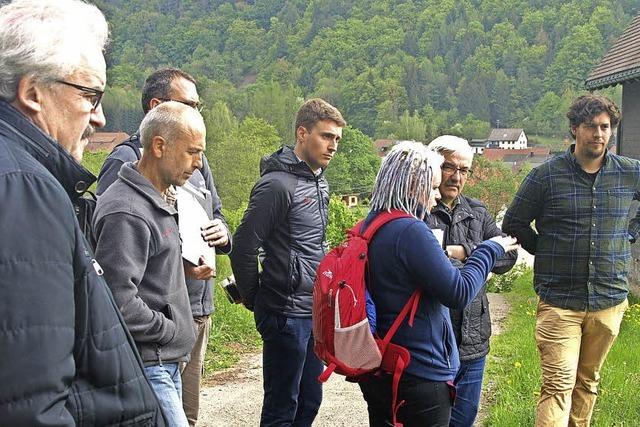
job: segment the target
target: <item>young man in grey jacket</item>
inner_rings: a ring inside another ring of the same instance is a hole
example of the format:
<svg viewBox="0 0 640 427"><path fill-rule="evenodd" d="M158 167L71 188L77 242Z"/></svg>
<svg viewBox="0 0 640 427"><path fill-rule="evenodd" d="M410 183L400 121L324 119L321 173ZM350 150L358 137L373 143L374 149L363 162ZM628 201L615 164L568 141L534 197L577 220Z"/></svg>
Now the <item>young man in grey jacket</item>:
<svg viewBox="0 0 640 427"><path fill-rule="evenodd" d="M118 180L99 198L94 218L96 240L96 256L103 267L105 276L145 363L145 371L158 397L169 424L173 426L187 426L188 422L182 407L179 363L186 361L195 341L191 311L185 280L177 218L171 186L182 186L202 163L202 153L205 148L205 126L201 115L194 109L177 102L170 101L159 105L147 114L141 125L141 139L144 149L142 157L137 163L125 163L120 171Z"/></svg>

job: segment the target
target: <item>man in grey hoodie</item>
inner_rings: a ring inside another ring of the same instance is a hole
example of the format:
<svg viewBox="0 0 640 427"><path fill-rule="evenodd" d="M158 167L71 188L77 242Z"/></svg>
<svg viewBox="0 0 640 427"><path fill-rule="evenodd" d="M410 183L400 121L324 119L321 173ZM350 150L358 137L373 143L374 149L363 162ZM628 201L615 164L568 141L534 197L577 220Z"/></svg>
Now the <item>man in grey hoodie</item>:
<svg viewBox="0 0 640 427"><path fill-rule="evenodd" d="M177 219L177 212L171 186L182 186L194 171L202 166L202 153L205 148L205 127L202 117L197 110L177 102L169 101L157 106L146 115L140 127L143 155L138 162L124 164L120 171L118 180L106 190L99 199L94 217L94 227L96 238L96 257L100 263L118 306L136 343L145 364L145 372L158 396L170 426L189 426L182 407L179 362L186 361L195 341L191 311L185 281Z"/></svg>

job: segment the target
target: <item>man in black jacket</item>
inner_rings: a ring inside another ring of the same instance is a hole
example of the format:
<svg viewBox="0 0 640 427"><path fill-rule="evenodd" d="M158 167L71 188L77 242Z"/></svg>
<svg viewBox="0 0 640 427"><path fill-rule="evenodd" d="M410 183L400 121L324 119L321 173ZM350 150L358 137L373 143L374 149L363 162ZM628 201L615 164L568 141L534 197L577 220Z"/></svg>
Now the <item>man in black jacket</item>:
<svg viewBox="0 0 640 427"><path fill-rule="evenodd" d="M104 127L105 120L100 103L106 82L106 68L102 51L107 40L108 29L103 14L95 7L76 0L17 0L0 8L0 176L0 196L6 203L0 211L0 311L0 424L38 426L155 425L164 423L156 398L145 377L142 364L102 275L102 269L94 260L75 216L73 203L96 178L78 163L95 127Z"/></svg>
<svg viewBox="0 0 640 427"><path fill-rule="evenodd" d="M326 250L325 236L328 214L328 187L323 173L337 149L345 122L338 110L321 99L311 99L304 103L297 114L295 128L296 143L294 148L285 146L262 162L261 178L253 188L248 207L234 237L234 249L230 256L233 269L244 305L254 313L257 328L263 338L263 359L264 397L261 419L262 426L311 426L322 400L322 390L317 378L324 367L314 353L311 321L312 289L316 269ZM264 251L261 257L262 273L258 273L258 252L260 247Z"/></svg>
<svg viewBox="0 0 640 427"><path fill-rule="evenodd" d="M205 264L197 266L185 260L184 265L186 276L186 282L192 311L196 341L188 361L182 367L183 406L190 426L196 426L199 410L200 386L203 366L211 325L211 316L214 310L213 301L213 278L215 271ZM147 77L142 92L141 103L145 114L157 106L169 100L178 102L200 111L201 105L194 78L181 70L174 68L164 68L154 72ZM228 254L231 249L231 240L225 218L222 212L222 205L216 189L207 159L203 152L202 159L202 167L196 170L188 181L192 189L200 195L197 199L206 211L211 221L205 231L205 239L221 254ZM131 137L114 148L103 164L98 179L97 192L99 196L117 180L119 171L124 163L139 160L142 153L142 145L138 131Z"/></svg>
<svg viewBox="0 0 640 427"><path fill-rule="evenodd" d="M473 199L462 194L466 181L472 172L473 151L466 140L450 135L437 137L428 146L445 157L442 167L442 181L439 187L441 199L426 220L437 236L441 233L443 237L443 247L454 264L464 263L478 244L483 241L503 234L486 208L479 200ZM464 427L473 425L477 412L479 403L486 356L489 351L489 341L491 333L491 322L485 286L464 310L449 310L458 346L461 364L457 377L457 396L452 411L450 425ZM495 263L492 273L503 274L510 270L517 260L517 251L511 251Z"/></svg>

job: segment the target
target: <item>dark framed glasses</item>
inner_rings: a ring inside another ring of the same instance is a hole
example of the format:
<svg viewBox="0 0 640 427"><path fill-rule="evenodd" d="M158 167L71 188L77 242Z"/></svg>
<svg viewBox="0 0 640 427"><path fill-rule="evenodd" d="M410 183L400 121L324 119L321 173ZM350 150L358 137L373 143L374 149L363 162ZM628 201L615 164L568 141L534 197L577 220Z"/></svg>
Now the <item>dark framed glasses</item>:
<svg viewBox="0 0 640 427"><path fill-rule="evenodd" d="M63 84L72 87L90 95L88 99L92 104L92 109L96 110L100 104L104 94L104 90L100 90L72 83L62 80L56 80L56 84L57 83Z"/></svg>
<svg viewBox="0 0 640 427"><path fill-rule="evenodd" d="M455 165L448 163L444 162L441 167L441 170L447 174L453 175L456 171L459 172L462 177L468 177L472 175L473 174L473 170L469 168L460 168Z"/></svg>
<svg viewBox="0 0 640 427"><path fill-rule="evenodd" d="M171 101L178 102L182 104L186 105L198 111L198 112L202 112L202 111L204 107L203 103L202 103L198 101L188 101L169 98L156 98L161 101L166 102Z"/></svg>

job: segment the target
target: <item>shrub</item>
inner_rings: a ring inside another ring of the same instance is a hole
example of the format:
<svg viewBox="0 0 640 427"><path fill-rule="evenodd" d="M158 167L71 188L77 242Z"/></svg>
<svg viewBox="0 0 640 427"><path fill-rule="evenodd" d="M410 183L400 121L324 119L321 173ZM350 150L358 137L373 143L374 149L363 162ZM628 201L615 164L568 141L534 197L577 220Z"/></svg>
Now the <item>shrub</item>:
<svg viewBox="0 0 640 427"><path fill-rule="evenodd" d="M513 288L514 284L529 268L523 263L519 263L514 266L510 271L504 274L499 275L494 273L491 278L488 282L487 289L488 292L502 293L506 292L510 292Z"/></svg>
<svg viewBox="0 0 640 427"><path fill-rule="evenodd" d="M346 232L356 224L356 222L366 216L366 210L359 208L350 209L342 202L340 198L336 196L332 196L329 205L329 216L326 234L326 239L331 249L336 246L346 238Z"/></svg>

